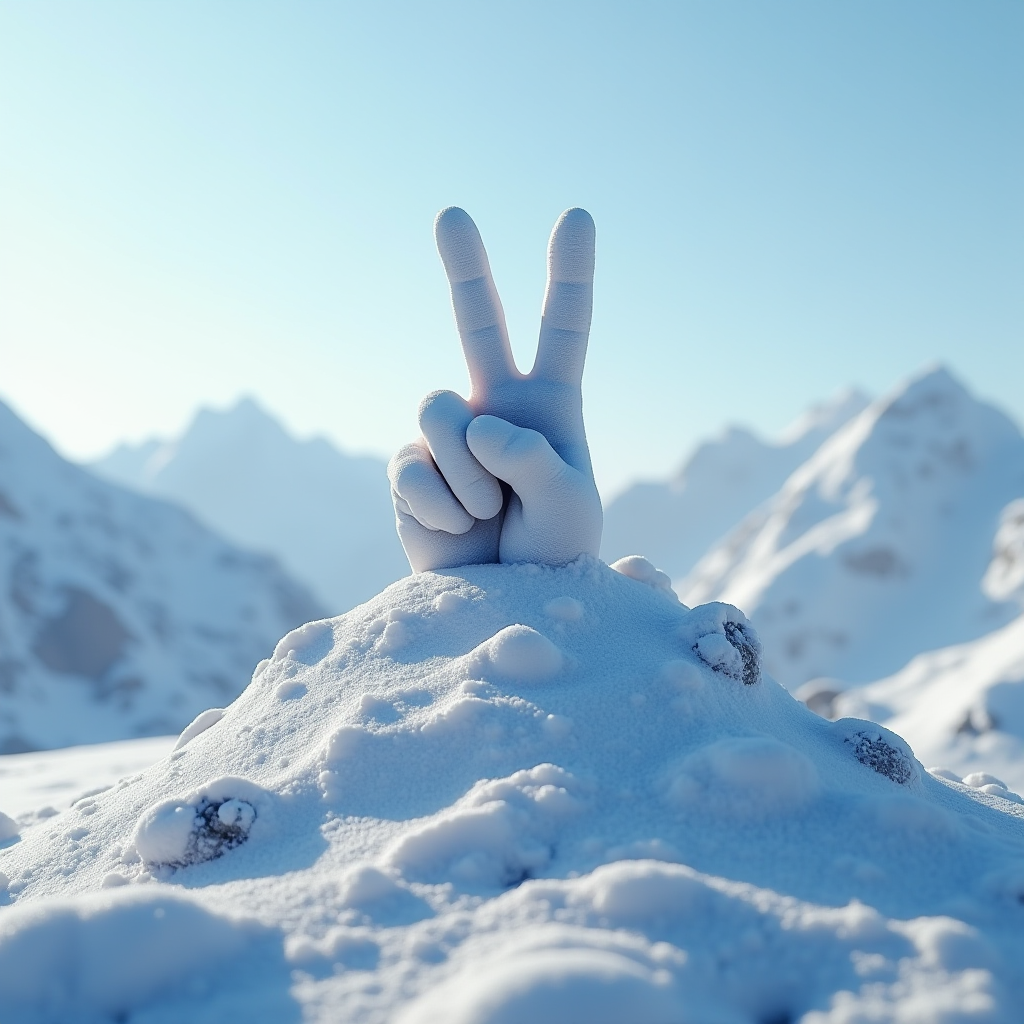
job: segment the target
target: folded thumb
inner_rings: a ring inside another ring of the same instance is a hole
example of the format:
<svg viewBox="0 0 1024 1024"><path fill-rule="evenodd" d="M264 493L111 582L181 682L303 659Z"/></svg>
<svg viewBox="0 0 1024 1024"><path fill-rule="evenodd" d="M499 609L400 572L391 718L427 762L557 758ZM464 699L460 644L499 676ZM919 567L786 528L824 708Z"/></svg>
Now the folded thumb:
<svg viewBox="0 0 1024 1024"><path fill-rule="evenodd" d="M511 486L526 508L560 504L566 489L573 487L568 478L575 473L553 449L544 436L536 430L519 427L495 416L483 415L475 418L467 427L466 438L469 449L485 469Z"/></svg>

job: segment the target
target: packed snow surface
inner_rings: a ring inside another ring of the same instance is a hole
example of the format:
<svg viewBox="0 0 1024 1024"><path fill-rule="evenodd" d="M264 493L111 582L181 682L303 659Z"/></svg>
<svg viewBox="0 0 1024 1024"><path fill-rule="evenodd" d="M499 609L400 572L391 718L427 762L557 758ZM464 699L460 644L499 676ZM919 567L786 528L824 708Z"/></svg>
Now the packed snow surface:
<svg viewBox="0 0 1024 1024"><path fill-rule="evenodd" d="M123 444L90 467L104 477L134 489L179 502L206 523L239 545L273 554L294 575L314 591L323 607L334 613L348 611L409 571L394 528L385 463L375 458L346 455L325 439L297 440L252 399L245 398L226 411L201 409L181 437L168 441L150 440L137 445Z"/></svg>
<svg viewBox="0 0 1024 1024"><path fill-rule="evenodd" d="M209 703L227 704L242 690L257 658L281 632L323 611L308 591L285 574L273 559L234 547L176 506L110 484L67 462L0 402L0 754L176 732Z"/></svg>
<svg viewBox="0 0 1024 1024"><path fill-rule="evenodd" d="M1024 808L1010 798L928 773L899 736L866 721L820 719L778 686L761 667L757 634L739 611L721 604L687 610L671 593L587 559L563 568L494 564L409 577L341 618L309 624L283 638L241 697L151 768L6 841L0 855L6 906L0 909L0 1000L8 1021L254 1021L547 1022L1014 1021L1024 1006Z"/></svg>
<svg viewBox="0 0 1024 1024"><path fill-rule="evenodd" d="M126 776L140 772L171 751L175 737L159 736L0 756L0 811L20 821L22 826L53 816L79 798L110 787Z"/></svg>

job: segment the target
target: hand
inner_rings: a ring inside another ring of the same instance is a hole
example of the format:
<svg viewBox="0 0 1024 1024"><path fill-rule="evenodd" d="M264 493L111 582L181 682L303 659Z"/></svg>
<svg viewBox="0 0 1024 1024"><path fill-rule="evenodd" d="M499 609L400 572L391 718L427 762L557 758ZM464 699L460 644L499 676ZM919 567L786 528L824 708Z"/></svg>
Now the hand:
<svg viewBox="0 0 1024 1024"><path fill-rule="evenodd" d="M536 361L529 374L521 374L515 366L502 310L478 230L466 212L454 207L442 211L435 223L435 238L450 284L454 312L472 384L469 401L450 391L431 392L419 406L420 439L398 451L389 466L398 532L414 572L472 564L500 562L568 563L583 554L598 555L604 516L594 478L584 429L581 385L592 312L595 226L583 209L566 210L555 225L548 247L548 276Z"/></svg>

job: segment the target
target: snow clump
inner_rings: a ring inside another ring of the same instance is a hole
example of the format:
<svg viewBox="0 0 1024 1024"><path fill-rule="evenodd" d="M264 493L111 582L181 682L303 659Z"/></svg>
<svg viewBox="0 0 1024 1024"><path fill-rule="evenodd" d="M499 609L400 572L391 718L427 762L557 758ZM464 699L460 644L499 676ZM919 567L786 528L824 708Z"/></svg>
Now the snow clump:
<svg viewBox="0 0 1024 1024"><path fill-rule="evenodd" d="M619 573L667 594L677 600L675 592L672 588L671 579L666 573L658 569L646 558L640 555L630 555L621 558L611 564L610 568Z"/></svg>
<svg viewBox="0 0 1024 1024"><path fill-rule="evenodd" d="M695 608L684 622L683 631L692 641L691 649L696 656L715 671L748 685L755 685L760 680L762 648L754 628L739 610L730 605L716 602Z"/></svg>
<svg viewBox="0 0 1024 1024"><path fill-rule="evenodd" d="M214 725L222 719L224 714L224 708L210 708L200 713L182 732L175 743L174 750L177 750L184 746L194 738Z"/></svg>
<svg viewBox="0 0 1024 1024"><path fill-rule="evenodd" d="M19 835L20 830L17 822L5 813L0 812L0 844Z"/></svg>
<svg viewBox="0 0 1024 1024"><path fill-rule="evenodd" d="M466 884L503 888L533 876L547 866L555 852L553 843L562 820L580 810L580 783L564 770L548 763L504 778L479 783L448 812L405 834L388 853L387 862L408 877L423 881L443 881L450 878Z"/></svg>
<svg viewBox="0 0 1024 1024"><path fill-rule="evenodd" d="M135 849L147 865L179 868L215 859L245 842L257 817L255 804L261 801L260 788L244 780L226 777L217 780L186 797L166 799L146 810L139 820L134 837Z"/></svg>
<svg viewBox="0 0 1024 1024"><path fill-rule="evenodd" d="M556 645L542 634L526 625L516 624L502 629L480 649L479 657L482 670L490 667L498 676L516 679L523 682L540 682L558 673L563 665L563 655Z"/></svg>

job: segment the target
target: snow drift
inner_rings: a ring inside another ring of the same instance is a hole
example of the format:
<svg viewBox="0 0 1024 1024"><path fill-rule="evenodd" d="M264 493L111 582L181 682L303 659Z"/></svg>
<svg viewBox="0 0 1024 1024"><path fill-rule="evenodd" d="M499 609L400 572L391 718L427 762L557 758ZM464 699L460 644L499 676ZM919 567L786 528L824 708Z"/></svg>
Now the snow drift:
<svg viewBox="0 0 1024 1024"><path fill-rule="evenodd" d="M718 603L689 611L669 593L585 558L569 566L487 565L409 577L345 616L295 629L256 670L249 688L220 716L209 716L163 761L9 840L0 857L7 907L0 911L0 1001L16 1024L53 1020L266 1021L624 1022L1011 1021L1024 1005L1024 808L1009 797L929 773L899 736L869 721L820 719L774 682L761 664L758 635L739 610Z"/></svg>

